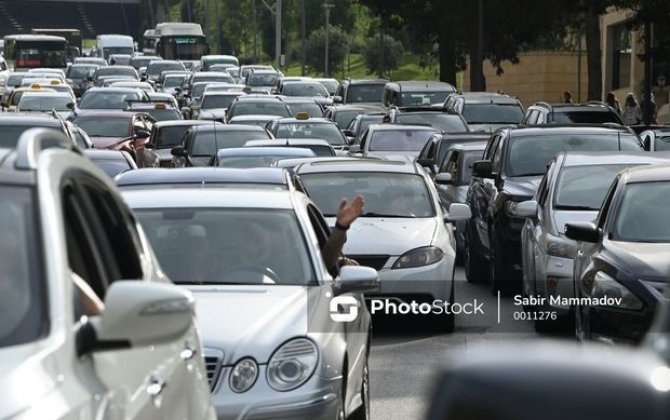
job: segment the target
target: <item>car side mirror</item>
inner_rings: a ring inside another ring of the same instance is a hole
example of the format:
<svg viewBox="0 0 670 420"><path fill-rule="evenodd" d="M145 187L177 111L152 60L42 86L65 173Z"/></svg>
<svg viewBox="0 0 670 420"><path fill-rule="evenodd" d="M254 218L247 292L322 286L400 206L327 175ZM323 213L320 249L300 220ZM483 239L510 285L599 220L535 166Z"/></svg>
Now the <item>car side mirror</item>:
<svg viewBox="0 0 670 420"><path fill-rule="evenodd" d="M178 146L173 148L172 147L171 152L172 156L179 157L186 157L187 155L187 153L183 146Z"/></svg>
<svg viewBox="0 0 670 420"><path fill-rule="evenodd" d="M341 131L344 136L347 137L355 137L355 135L351 130L347 129L342 129Z"/></svg>
<svg viewBox="0 0 670 420"><path fill-rule="evenodd" d="M575 222L571 223L567 223L565 229L565 234L567 238L580 242L593 243L599 242L601 234L600 230L594 223L588 222Z"/></svg>
<svg viewBox="0 0 670 420"><path fill-rule="evenodd" d="M492 171L492 162L488 160L478 161L474 162L472 169L472 173L474 177L485 178L494 178Z"/></svg>
<svg viewBox="0 0 670 420"><path fill-rule="evenodd" d="M466 220L471 219L472 215L470 207L466 204L458 203L452 203L448 209L448 213L445 217L445 222L452 222Z"/></svg>
<svg viewBox="0 0 670 420"><path fill-rule="evenodd" d="M95 330L96 339L91 349L103 351L112 348L155 345L171 342L184 335L192 326L194 318L194 299L190 292L172 285L151 282L135 281L115 281L108 289L105 300L105 306L102 315L91 317L91 322Z"/></svg>
<svg viewBox="0 0 670 420"><path fill-rule="evenodd" d="M537 202L533 200L516 203L510 203L509 212L512 216L523 218L534 218L538 216L539 206Z"/></svg>
<svg viewBox="0 0 670 420"><path fill-rule="evenodd" d="M453 185L453 178L451 174L446 172L444 172L436 175L434 179L434 182L439 185Z"/></svg>
<svg viewBox="0 0 670 420"><path fill-rule="evenodd" d="M137 139L145 139L149 137L150 137L151 133L148 130L144 129L139 129L135 131L134 137Z"/></svg>
<svg viewBox="0 0 670 420"><path fill-rule="evenodd" d="M69 109L74 111L75 109L76 104L74 102L71 102L67 103L66 107Z"/></svg>
<svg viewBox="0 0 670 420"><path fill-rule="evenodd" d="M427 158L420 158L416 160L417 163L422 166L428 168L432 168L433 166L433 162L431 159Z"/></svg>
<svg viewBox="0 0 670 420"><path fill-rule="evenodd" d="M339 279L336 283L336 295L339 295L352 292L368 292L378 290L380 284L378 272L373 268L361 266L345 266L340 267Z"/></svg>
<svg viewBox="0 0 670 420"><path fill-rule="evenodd" d="M337 96L333 96L333 103L337 103L339 104L343 103L343 99L342 96L335 95Z"/></svg>

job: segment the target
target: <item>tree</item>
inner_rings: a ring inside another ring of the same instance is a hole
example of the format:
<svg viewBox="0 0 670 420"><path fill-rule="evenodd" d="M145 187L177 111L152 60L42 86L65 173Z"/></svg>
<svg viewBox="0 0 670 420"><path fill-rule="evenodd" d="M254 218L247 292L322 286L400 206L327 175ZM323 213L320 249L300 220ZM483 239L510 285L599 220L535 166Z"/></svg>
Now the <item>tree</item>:
<svg viewBox="0 0 670 420"><path fill-rule="evenodd" d="M381 70L380 55L380 47L382 47L382 42L378 33L375 37L367 38L362 51L364 61L367 68L373 73L378 74L387 73L399 67L404 51L402 43L396 40L389 35L383 36L383 60L384 68Z"/></svg>
<svg viewBox="0 0 670 420"><path fill-rule="evenodd" d="M348 37L344 30L340 27L331 25L328 35L329 41L329 68L330 72L335 72L341 68L348 51ZM309 36L307 40L307 65L312 69L323 74L325 70L325 54L326 32L326 28L320 28L313 31Z"/></svg>

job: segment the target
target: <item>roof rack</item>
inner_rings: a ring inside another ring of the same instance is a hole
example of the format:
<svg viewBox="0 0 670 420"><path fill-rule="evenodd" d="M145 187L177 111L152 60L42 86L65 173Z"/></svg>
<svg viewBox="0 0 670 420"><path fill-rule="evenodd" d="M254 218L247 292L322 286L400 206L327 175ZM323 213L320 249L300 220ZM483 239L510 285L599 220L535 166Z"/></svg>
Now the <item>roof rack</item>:
<svg viewBox="0 0 670 420"><path fill-rule="evenodd" d="M52 128L32 128L25 131L19 138L16 149L17 155L15 165L16 169L33 170L37 168L37 162L39 154L46 149L51 148L59 148L77 152L68 138L61 132Z"/></svg>

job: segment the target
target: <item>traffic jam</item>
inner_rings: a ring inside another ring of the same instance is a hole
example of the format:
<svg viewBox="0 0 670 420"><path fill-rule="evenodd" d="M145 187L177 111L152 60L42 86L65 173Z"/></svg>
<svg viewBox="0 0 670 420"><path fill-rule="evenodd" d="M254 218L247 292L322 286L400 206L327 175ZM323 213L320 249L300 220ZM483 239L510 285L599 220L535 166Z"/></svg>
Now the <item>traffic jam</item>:
<svg viewBox="0 0 670 420"><path fill-rule="evenodd" d="M97 35L95 47L77 56L63 35L39 33L4 36L0 134L0 418L7 419L548 419L668 419L670 404L670 127L626 124L620 111L604 102L524 104L510 93L461 91L450 83L424 80L344 79L288 76L270 63L242 63L235 55L212 55L199 23L159 23L138 41L127 35ZM416 414L392 414L383 406L419 394Z"/></svg>

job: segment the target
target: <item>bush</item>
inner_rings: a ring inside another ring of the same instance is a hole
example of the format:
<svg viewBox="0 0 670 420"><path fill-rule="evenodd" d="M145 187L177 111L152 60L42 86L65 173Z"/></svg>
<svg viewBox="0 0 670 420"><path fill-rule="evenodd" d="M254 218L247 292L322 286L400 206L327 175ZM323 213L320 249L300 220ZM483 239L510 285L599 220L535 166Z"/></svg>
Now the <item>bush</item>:
<svg viewBox="0 0 670 420"><path fill-rule="evenodd" d="M396 40L388 35L383 36L384 43L383 48L384 54L384 75L392 70L397 69L400 65L401 59L404 53L404 48L401 42ZM366 66L372 73L380 74L380 35L378 34L375 36L367 39L362 51L363 55L363 59Z"/></svg>
<svg viewBox="0 0 670 420"><path fill-rule="evenodd" d="M337 26L331 26L329 33L329 72L332 74L341 69L343 63L348 51L349 42L348 37L344 30ZM325 43L326 35L325 28L319 28L311 33L307 39L306 64L313 70L320 73L325 73Z"/></svg>

